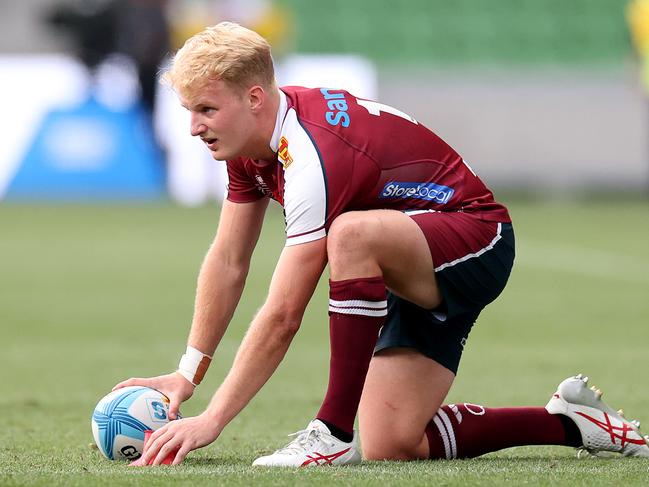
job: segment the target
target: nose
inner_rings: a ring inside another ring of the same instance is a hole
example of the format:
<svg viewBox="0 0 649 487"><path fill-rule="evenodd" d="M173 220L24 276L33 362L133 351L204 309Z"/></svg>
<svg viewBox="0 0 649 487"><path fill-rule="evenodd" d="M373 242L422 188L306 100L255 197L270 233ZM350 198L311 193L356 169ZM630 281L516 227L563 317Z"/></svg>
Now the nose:
<svg viewBox="0 0 649 487"><path fill-rule="evenodd" d="M200 120L200 114L194 113L192 111L191 115L190 130L192 136L198 136L205 132L207 128L204 123Z"/></svg>

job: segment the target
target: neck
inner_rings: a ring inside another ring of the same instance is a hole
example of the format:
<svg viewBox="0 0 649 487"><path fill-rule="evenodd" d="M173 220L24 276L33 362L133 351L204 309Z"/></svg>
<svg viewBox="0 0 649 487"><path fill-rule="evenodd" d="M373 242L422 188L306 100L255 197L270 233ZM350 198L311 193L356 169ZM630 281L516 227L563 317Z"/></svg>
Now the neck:
<svg viewBox="0 0 649 487"><path fill-rule="evenodd" d="M263 111L259 119L259 126L257 131L258 137L256 138L254 146L258 149L257 153L250 157L257 159L272 160L276 157L276 153L271 149L270 144L274 129L280 102L280 95L278 87L273 87L268 93L267 103L264 104Z"/></svg>

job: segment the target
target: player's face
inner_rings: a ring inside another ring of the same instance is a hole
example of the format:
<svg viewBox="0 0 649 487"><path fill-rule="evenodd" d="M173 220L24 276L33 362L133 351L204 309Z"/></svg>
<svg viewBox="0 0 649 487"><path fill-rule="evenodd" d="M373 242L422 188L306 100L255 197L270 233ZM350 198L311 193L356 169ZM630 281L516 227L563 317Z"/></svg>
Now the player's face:
<svg viewBox="0 0 649 487"><path fill-rule="evenodd" d="M210 80L204 85L190 93L181 93L181 104L191 112L191 135L200 137L210 151L213 158L217 160L225 160L240 156L248 155L251 150L252 133L254 132L254 118L250 110L250 106L244 90L238 90L222 80Z"/></svg>

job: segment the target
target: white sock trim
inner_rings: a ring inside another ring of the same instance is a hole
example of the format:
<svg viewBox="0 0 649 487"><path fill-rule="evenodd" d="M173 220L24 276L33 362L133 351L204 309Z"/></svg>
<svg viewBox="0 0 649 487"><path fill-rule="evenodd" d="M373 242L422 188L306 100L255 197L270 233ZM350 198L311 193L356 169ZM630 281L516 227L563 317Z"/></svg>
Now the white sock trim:
<svg viewBox="0 0 649 487"><path fill-rule="evenodd" d="M451 458L457 458L457 446L453 426L450 419L444 410L440 409L438 412L438 416L439 416L446 427L448 433L451 453Z"/></svg>
<svg viewBox="0 0 649 487"><path fill-rule="evenodd" d="M382 317L387 315L387 300L376 301L358 300L339 300L329 299L329 311L335 313L351 315L357 315L375 317Z"/></svg>
<svg viewBox="0 0 649 487"><path fill-rule="evenodd" d="M448 435L445 428L438 414L433 419L433 421L439 431L441 437L444 445L445 453L447 459L452 459Z"/></svg>
<svg viewBox="0 0 649 487"><path fill-rule="evenodd" d="M364 308L379 309L383 308L387 308L387 300L378 301L356 300L338 300L330 299L329 302L330 306L338 307L357 308L359 307Z"/></svg>
<svg viewBox="0 0 649 487"><path fill-rule="evenodd" d="M387 316L387 309L377 310L372 310L360 308L341 308L330 306L328 311L335 313L351 315L357 315L375 317L382 317Z"/></svg>

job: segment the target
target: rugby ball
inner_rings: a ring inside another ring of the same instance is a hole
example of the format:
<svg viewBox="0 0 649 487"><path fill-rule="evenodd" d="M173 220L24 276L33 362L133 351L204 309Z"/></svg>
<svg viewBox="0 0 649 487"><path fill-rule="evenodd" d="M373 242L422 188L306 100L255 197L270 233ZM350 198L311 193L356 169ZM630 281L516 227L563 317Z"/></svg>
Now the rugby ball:
<svg viewBox="0 0 649 487"><path fill-rule="evenodd" d="M94 439L101 453L110 460L136 460L142 455L145 431L158 429L168 423L169 399L159 391L147 387L137 386L132 386L116 390L103 397L98 403L92 415L91 423Z"/></svg>

